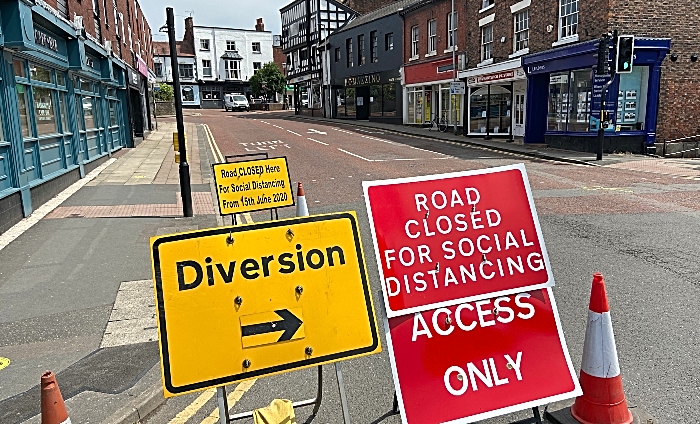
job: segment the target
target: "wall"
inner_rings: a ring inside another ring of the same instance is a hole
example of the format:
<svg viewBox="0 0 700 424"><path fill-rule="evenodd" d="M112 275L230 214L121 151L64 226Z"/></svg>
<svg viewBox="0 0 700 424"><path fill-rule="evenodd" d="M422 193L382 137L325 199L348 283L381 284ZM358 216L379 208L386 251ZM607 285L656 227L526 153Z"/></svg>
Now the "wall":
<svg viewBox="0 0 700 424"><path fill-rule="evenodd" d="M431 4L416 11L408 13L404 18L403 43L403 52L404 64L410 65L426 61L433 61L441 58L452 57L451 51L445 52L447 48L447 16L451 10L451 1L443 0ZM464 24L466 12L463 3L460 7L460 2L455 2L455 10L458 18L457 27L457 51L465 50L465 40L467 40L467 32ZM437 37L436 44L436 55L425 57L428 53L428 20L436 18L437 27L436 32ZM411 29L415 25L419 26L418 60L410 60L411 54ZM473 2L476 0L469 0Z"/></svg>

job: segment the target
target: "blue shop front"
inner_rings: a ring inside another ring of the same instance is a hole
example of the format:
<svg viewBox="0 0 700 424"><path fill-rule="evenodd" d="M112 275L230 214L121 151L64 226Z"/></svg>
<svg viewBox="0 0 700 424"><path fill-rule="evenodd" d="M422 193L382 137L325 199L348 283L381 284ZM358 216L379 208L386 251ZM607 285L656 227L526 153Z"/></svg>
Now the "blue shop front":
<svg viewBox="0 0 700 424"><path fill-rule="evenodd" d="M3 28L0 37L0 111L0 233L25 216L106 160L114 151L128 145L130 136L126 105L125 64L114 58L104 47L89 39L82 29L77 29L44 4L31 1L19 0L0 3L0 20Z"/></svg>
<svg viewBox="0 0 700 424"><path fill-rule="evenodd" d="M527 90L526 119L524 143L545 143L551 147L571 150L591 152L597 151L597 131L601 123L600 104L603 85L610 80L610 75L595 75L597 47L594 40L524 56L522 62L528 79ZM602 122L605 133L604 151L609 152L645 153L653 150L656 137L657 116L662 62L670 49L670 39L636 38L632 73L618 74L608 88Z"/></svg>

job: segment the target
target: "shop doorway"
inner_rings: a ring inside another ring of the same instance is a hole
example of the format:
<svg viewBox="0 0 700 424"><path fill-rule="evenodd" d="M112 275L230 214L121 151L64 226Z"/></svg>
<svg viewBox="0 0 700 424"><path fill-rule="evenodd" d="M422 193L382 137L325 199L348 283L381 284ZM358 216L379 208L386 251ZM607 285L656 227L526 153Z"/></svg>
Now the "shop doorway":
<svg viewBox="0 0 700 424"><path fill-rule="evenodd" d="M368 120L370 113L370 104L369 100L370 94L370 86L365 86L361 87L356 87L356 120Z"/></svg>
<svg viewBox="0 0 700 424"><path fill-rule="evenodd" d="M513 130L513 137L524 137L525 129L525 110L526 82L520 82L513 85L514 97Z"/></svg>
<svg viewBox="0 0 700 424"><path fill-rule="evenodd" d="M131 116L133 120L133 128L134 136L139 137L144 137L144 126L143 113L141 99L141 95L138 90L130 89L130 103L132 108L131 112Z"/></svg>

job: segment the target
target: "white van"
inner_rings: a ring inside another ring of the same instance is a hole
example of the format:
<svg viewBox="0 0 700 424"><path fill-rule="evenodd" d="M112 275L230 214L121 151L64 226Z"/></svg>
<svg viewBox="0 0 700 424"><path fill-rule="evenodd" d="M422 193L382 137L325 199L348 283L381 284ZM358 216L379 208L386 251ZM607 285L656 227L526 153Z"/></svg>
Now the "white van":
<svg viewBox="0 0 700 424"><path fill-rule="evenodd" d="M248 101L246 97L240 94L225 94L225 98L224 105L226 111L242 110L249 111L250 107Z"/></svg>

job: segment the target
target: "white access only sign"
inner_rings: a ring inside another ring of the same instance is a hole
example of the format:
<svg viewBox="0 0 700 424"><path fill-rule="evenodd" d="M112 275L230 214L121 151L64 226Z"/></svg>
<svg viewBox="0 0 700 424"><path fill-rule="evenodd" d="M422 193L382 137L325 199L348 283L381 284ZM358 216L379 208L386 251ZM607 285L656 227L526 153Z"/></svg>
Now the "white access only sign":
<svg viewBox="0 0 700 424"><path fill-rule="evenodd" d="M451 82L450 85L450 94L455 95L464 94L466 93L465 88L465 83L460 81L456 82Z"/></svg>

